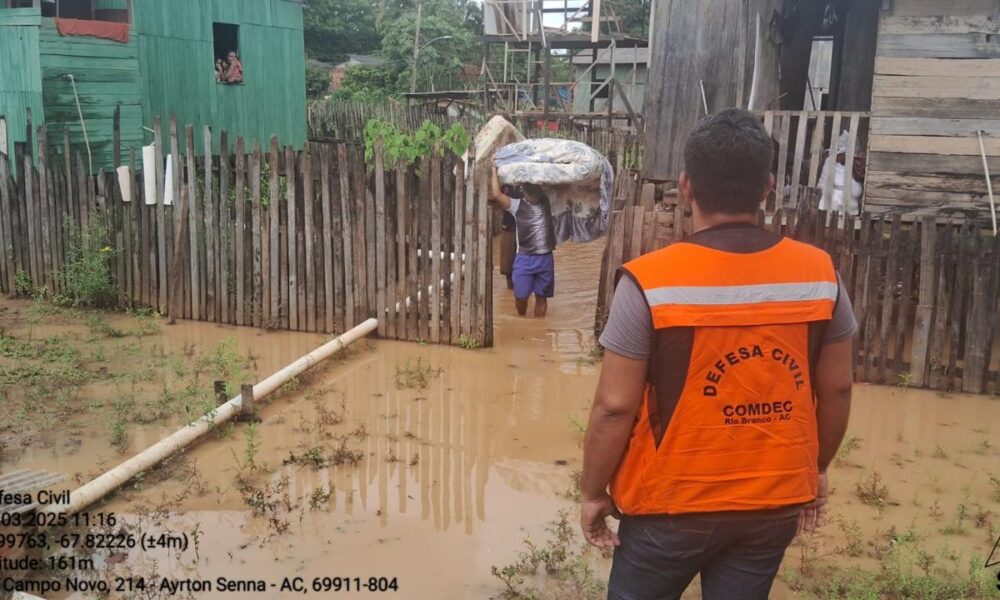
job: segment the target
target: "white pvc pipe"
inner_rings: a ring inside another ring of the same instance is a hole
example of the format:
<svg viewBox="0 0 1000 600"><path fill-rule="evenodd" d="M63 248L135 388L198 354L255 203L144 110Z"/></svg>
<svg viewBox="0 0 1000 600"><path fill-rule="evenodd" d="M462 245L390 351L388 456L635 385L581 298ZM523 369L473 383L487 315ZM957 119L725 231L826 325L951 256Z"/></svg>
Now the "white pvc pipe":
<svg viewBox="0 0 1000 600"><path fill-rule="evenodd" d="M237 395L225 403L128 460L71 492L69 504L50 505L39 512L73 514L89 506L142 472L146 471L187 446L219 425L239 415L242 405L241 395ZM324 345L303 356L274 374L256 384L253 388L254 400L260 399L272 393L293 378L332 356L344 348L377 329L378 321L372 317Z"/></svg>
<svg viewBox="0 0 1000 600"><path fill-rule="evenodd" d="M992 225L994 236L998 235L997 211L994 196L986 151L983 139L983 130L979 130L977 133L988 192L992 219Z"/></svg>

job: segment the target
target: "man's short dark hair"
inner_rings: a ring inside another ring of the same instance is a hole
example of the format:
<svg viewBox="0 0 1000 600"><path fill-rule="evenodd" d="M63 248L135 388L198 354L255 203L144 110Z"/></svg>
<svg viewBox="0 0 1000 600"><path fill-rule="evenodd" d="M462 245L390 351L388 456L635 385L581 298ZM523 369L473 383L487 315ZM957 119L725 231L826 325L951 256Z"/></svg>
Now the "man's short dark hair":
<svg viewBox="0 0 1000 600"><path fill-rule="evenodd" d="M766 190L773 157L773 145L771 139L758 118L748 111L734 108L725 110L702 119L688 138L684 150L685 168L699 206L705 213L741 214L756 213Z"/></svg>

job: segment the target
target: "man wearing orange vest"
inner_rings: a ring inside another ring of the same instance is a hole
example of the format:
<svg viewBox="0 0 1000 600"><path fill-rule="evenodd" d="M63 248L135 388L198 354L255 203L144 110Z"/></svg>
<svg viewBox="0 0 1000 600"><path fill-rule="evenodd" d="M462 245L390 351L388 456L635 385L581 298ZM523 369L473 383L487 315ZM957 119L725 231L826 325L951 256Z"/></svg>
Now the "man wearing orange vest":
<svg viewBox="0 0 1000 600"><path fill-rule="evenodd" d="M829 255L821 250L756 227L757 208L773 188L771 139L753 114L732 108L702 120L687 141L679 187L692 209L694 234L690 238L624 264L601 343L606 352L585 439L581 518L584 537L595 546L615 549L608 598L623 600L678 598L698 573L705 599L766 599L786 549L799 530L821 525L828 491L826 471L845 433L850 407L852 376L852 339L857 327L849 300ZM613 514L621 518L617 534L607 527L606 517Z"/></svg>

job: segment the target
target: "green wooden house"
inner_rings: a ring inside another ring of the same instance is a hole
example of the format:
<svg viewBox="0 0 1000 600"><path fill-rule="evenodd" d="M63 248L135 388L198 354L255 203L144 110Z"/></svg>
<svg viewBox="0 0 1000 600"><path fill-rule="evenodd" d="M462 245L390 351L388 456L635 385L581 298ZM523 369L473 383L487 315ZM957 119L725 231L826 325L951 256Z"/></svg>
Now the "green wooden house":
<svg viewBox="0 0 1000 600"><path fill-rule="evenodd" d="M199 149L203 127L243 136L249 149L255 141L266 147L272 135L278 135L282 143L300 147L306 140L305 87L302 0L0 0L0 129L0 152L13 155L16 144L26 142L25 123L29 108L35 126L46 124L50 155L59 156L63 151L63 129L70 129L72 147L86 158L88 142L94 170L113 166L113 113L119 107L122 151L152 142L150 130L157 115L163 118L165 132L169 114L176 113L179 125L194 124ZM242 83L217 82L215 60L235 50L244 66Z"/></svg>

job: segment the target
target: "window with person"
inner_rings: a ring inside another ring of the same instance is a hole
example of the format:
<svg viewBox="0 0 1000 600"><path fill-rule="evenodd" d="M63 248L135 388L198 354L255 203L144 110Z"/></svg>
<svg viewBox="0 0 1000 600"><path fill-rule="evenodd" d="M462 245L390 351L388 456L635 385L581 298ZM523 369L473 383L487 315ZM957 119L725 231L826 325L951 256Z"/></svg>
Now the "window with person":
<svg viewBox="0 0 1000 600"><path fill-rule="evenodd" d="M214 58L215 79L218 83L229 84L241 84L244 80L243 66L239 53L239 25L215 22L213 26Z"/></svg>

